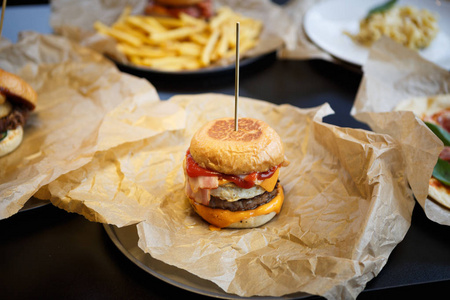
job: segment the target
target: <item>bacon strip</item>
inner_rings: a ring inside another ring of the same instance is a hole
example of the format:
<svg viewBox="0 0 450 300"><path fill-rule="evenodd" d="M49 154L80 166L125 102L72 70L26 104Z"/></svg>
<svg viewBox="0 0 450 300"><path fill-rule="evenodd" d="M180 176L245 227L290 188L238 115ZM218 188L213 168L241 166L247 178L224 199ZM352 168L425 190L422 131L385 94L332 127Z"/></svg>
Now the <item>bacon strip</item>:
<svg viewBox="0 0 450 300"><path fill-rule="evenodd" d="M193 192L197 192L199 188L200 189L213 189L218 188L219 184L218 177L216 176L207 176L189 177L188 175L188 180L190 185Z"/></svg>
<svg viewBox="0 0 450 300"><path fill-rule="evenodd" d="M208 205L210 201L211 195L210 193L211 189L205 188L198 188L198 186L195 192L192 188L191 181L195 178L187 177L188 182L185 186L185 191L187 196L197 202L204 205ZM193 185L195 186L195 182Z"/></svg>

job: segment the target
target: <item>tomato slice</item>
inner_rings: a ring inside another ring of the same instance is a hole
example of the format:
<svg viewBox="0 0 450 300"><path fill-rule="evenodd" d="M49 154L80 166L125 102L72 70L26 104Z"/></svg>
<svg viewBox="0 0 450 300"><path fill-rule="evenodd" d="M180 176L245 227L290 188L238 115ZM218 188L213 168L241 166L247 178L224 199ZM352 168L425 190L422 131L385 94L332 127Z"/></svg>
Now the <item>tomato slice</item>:
<svg viewBox="0 0 450 300"><path fill-rule="evenodd" d="M186 155L186 171L188 176L192 177L207 176L218 176L219 180L224 179L232 182L238 186L242 188L252 188L255 184L255 180L264 180L270 178L275 172L279 167L279 165L273 167L267 171L263 172L253 172L244 176L225 174L204 168L203 168L197 164L190 153L188 148Z"/></svg>

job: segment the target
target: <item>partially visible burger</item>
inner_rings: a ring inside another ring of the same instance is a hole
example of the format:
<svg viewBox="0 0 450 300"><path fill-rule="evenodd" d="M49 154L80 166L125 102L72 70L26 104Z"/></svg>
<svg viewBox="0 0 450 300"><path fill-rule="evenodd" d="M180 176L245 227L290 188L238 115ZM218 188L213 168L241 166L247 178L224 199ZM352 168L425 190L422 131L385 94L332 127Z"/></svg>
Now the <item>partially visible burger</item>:
<svg viewBox="0 0 450 300"><path fill-rule="evenodd" d="M213 14L213 9L212 0L150 0L145 10L145 14L149 15L153 15L169 17L178 17L182 12L196 18L202 18L206 19L210 18Z"/></svg>
<svg viewBox="0 0 450 300"><path fill-rule="evenodd" d="M37 98L37 94L31 86L18 76L0 69L0 157L10 153L18 147L22 141L23 137L23 129L29 116L29 112L35 109Z"/></svg>
<svg viewBox="0 0 450 300"><path fill-rule="evenodd" d="M249 118L240 118L238 125L238 131L235 131L234 118L225 118L209 122L196 132L192 139L183 164L185 173L185 191L191 205L199 216L212 225L219 228L251 228L260 226L268 222L280 212L284 199L283 187L278 179L280 167L287 166L290 162L285 158L283 145L279 136L269 125L262 121Z"/></svg>

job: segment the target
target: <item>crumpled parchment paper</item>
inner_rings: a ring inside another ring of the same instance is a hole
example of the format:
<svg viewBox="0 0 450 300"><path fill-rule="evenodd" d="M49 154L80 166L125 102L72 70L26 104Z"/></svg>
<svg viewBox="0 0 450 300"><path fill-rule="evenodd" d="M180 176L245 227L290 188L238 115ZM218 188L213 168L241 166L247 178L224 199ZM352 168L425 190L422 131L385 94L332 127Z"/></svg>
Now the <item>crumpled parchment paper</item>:
<svg viewBox="0 0 450 300"><path fill-rule="evenodd" d="M19 75L35 88L38 94L37 106L25 127L24 139L20 147L10 154L0 159L0 218L9 217L22 208L26 201L40 189L64 174L82 167L86 164L98 153L125 143L138 140L155 135L165 130L178 128L175 121L179 112L178 108L160 101L154 87L145 80L119 72L114 65L100 55L88 49L80 47L63 38L54 36L43 36L35 33L23 34L19 42L2 48L0 52L0 67ZM48 194L41 192L40 198Z"/></svg>
<svg viewBox="0 0 450 300"><path fill-rule="evenodd" d="M170 185L164 183L165 190L158 187L154 195L154 205L149 206L146 221L138 223L139 247L157 259L186 270L202 278L210 280L227 292L243 296L280 296L300 291L324 296L331 299L340 298L354 299L364 288L366 283L380 272L393 248L402 240L409 227L414 201L410 185L416 193L426 194L428 180L427 173L431 172L440 144L432 139L432 144L421 143L433 136L416 124L410 136L421 144L420 158L414 163L424 172L409 174L408 161L416 149L404 149L403 145L389 136L356 129L341 128L321 122L323 116L333 112L328 105L305 110L286 105L279 106L249 99L240 99L240 116L263 119L279 133L286 147L286 154L292 164L280 170L280 180L285 190L285 202L281 213L268 224L256 229L210 231L207 224L191 209L185 197L183 183L182 161L193 133L207 120L233 115L233 96L208 95L176 96L169 100L185 109L187 123L184 129L167 133L166 140L179 139L176 147L170 145L170 151L164 152L165 143L152 143L158 154L167 153L167 172Z"/></svg>
<svg viewBox="0 0 450 300"><path fill-rule="evenodd" d="M405 141L405 147L413 149L409 167L410 178L416 173L424 172L422 168L417 168L415 163L422 155L423 145L418 145L416 139L411 136L412 128L417 128L418 124L422 127L421 131L425 132L429 129L419 120L420 116L416 116L411 112L400 112L394 111L397 105L412 98L425 97L441 94L450 94L450 72L424 59L415 52L399 45L387 38L383 38L372 46L367 63L363 67L364 75L357 94L351 113L356 119L369 125L373 131L388 134L396 139ZM429 219L444 225L450 225L450 210L427 198L427 194L416 192L415 197L424 210ZM432 136L423 141L426 145L433 145L437 139L442 149L442 144L436 136ZM427 175L431 176L432 170L428 170ZM399 122L398 117L405 121Z"/></svg>

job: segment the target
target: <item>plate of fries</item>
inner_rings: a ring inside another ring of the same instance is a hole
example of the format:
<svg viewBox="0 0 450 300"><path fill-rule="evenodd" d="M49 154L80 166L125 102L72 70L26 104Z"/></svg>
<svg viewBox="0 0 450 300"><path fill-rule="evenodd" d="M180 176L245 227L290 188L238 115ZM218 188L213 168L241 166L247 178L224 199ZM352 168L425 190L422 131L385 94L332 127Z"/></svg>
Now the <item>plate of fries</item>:
<svg viewBox="0 0 450 300"><path fill-rule="evenodd" d="M247 17L235 12L226 5L217 9L216 14L208 20L195 18L183 13L177 18L172 18L141 15L131 15L131 7L126 7L116 21L109 26L99 21L94 22L94 27L97 32L115 40L117 52L126 58L126 62L121 64L141 70L168 73L186 73L212 71L216 71L233 68L236 52L236 23L240 22L239 47L240 57L244 58L248 51L257 46L263 26L262 21L253 18ZM113 58L117 64L119 62Z"/></svg>

